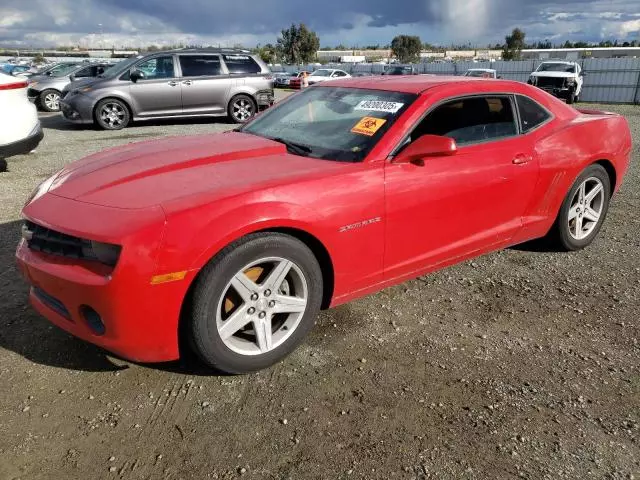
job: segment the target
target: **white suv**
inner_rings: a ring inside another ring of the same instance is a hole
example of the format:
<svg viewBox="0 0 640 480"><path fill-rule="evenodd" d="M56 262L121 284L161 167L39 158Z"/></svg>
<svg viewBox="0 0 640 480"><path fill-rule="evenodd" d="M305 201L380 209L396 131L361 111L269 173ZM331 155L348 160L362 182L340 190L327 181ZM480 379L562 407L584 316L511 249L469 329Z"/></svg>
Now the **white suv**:
<svg viewBox="0 0 640 480"><path fill-rule="evenodd" d="M565 99L569 105L577 101L582 91L584 75L579 64L575 62L549 61L541 64L530 76L528 83L538 87L557 97Z"/></svg>
<svg viewBox="0 0 640 480"><path fill-rule="evenodd" d="M0 73L0 114L0 171L7 167L4 159L16 155L25 154L35 149L43 137L43 133L35 106L28 101L27 94L28 83L26 79Z"/></svg>

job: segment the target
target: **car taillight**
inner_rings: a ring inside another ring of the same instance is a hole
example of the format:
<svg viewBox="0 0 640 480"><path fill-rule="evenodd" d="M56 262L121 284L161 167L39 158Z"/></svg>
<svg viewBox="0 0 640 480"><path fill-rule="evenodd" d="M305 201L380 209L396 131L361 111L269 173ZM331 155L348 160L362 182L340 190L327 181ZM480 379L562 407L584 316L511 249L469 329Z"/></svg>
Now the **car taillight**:
<svg viewBox="0 0 640 480"><path fill-rule="evenodd" d="M0 90L8 90L25 88L28 86L28 82L26 80L24 81L13 83L0 85Z"/></svg>

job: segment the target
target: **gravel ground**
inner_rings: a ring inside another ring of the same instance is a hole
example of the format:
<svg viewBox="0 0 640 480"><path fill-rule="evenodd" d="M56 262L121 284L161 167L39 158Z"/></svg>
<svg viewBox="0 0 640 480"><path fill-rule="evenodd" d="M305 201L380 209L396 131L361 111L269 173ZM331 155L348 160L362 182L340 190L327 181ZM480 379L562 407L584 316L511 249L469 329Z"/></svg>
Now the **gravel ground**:
<svg viewBox="0 0 640 480"><path fill-rule="evenodd" d="M590 249L574 254L546 252L528 245L492 254L323 313L309 340L287 360L266 371L243 377L217 377L187 361L161 365L138 365L119 360L54 328L27 307L27 289L14 269L13 252L19 237L19 211L26 197L38 182L68 162L110 146L146 138L226 130L232 125L219 121L142 124L116 133L69 127L58 116L42 116L47 136L36 154L9 161L9 173L0 174L0 292L0 479L104 478L145 479L315 478L332 479L516 478L541 479L640 479L640 334L638 318L640 303L640 149L640 107L604 106L627 115L636 141L632 167L598 240Z"/></svg>

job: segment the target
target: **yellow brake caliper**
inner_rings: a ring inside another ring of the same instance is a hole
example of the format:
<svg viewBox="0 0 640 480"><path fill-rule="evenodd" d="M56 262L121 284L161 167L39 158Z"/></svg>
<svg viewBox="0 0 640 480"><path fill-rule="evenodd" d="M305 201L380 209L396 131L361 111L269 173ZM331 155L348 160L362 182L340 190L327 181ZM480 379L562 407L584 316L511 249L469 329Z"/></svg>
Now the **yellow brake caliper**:
<svg viewBox="0 0 640 480"><path fill-rule="evenodd" d="M248 269L243 272L253 282L257 283L264 270L262 267L257 266ZM234 308L235 304L228 294L225 299L224 308L225 314L229 314Z"/></svg>

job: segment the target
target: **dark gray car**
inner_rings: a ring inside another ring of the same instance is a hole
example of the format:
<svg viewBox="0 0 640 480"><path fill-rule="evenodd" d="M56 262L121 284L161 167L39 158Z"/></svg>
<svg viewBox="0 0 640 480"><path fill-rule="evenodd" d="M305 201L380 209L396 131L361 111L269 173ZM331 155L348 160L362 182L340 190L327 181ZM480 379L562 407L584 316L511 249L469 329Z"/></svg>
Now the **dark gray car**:
<svg viewBox="0 0 640 480"><path fill-rule="evenodd" d="M59 102L62 92L66 86L77 79L95 78L106 71L113 64L103 63L62 63L54 67L40 75L35 75L31 77L27 92L28 98L44 111L55 112L60 110Z"/></svg>
<svg viewBox="0 0 640 480"><path fill-rule="evenodd" d="M260 110L274 103L273 78L268 66L258 57L244 50L228 49L184 49L155 53L128 59L115 66L94 81L70 85L64 92L61 104L64 117L73 122L83 124L98 124L101 128L114 130L124 128L132 121L166 118L200 116L229 116L235 123L244 123Z"/></svg>

